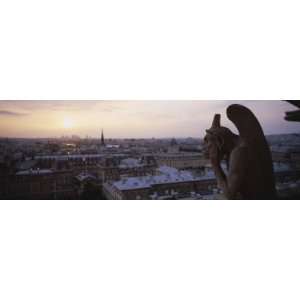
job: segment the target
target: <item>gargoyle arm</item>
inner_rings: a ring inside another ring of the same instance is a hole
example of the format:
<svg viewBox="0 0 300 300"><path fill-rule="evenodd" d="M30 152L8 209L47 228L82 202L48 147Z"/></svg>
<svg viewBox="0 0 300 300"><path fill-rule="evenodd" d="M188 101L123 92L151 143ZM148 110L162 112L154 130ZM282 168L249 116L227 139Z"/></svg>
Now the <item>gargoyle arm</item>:
<svg viewBox="0 0 300 300"><path fill-rule="evenodd" d="M222 189L224 194L227 199L236 199L241 196L238 193L246 175L247 156L247 152L245 147L239 147L235 149L231 153L228 176L226 176L220 164L214 166L214 170L217 178L218 186Z"/></svg>

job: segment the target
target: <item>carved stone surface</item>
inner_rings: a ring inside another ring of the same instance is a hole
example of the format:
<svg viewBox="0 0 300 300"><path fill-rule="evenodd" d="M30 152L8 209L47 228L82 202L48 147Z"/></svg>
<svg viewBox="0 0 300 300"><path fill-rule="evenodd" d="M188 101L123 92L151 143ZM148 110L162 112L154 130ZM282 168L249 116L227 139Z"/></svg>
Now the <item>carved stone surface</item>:
<svg viewBox="0 0 300 300"><path fill-rule="evenodd" d="M235 125L239 131L239 135L234 134L228 128L220 126L221 115L215 115L211 128L206 131L207 133L204 139L206 150L211 162L219 186L223 191L225 198L230 199L272 199L276 198L275 181L273 171L273 167L270 149L260 124L254 114L244 106L235 104L227 107L227 116ZM221 160L226 160L228 171L225 173L221 166Z"/></svg>

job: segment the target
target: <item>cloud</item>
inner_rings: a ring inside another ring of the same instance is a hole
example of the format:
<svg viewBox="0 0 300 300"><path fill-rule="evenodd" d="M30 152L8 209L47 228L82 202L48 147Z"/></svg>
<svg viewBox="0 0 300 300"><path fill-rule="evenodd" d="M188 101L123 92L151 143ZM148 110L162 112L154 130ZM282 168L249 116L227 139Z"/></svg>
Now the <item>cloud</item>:
<svg viewBox="0 0 300 300"><path fill-rule="evenodd" d="M0 110L0 115L3 116L9 116L16 117L28 115L25 113L20 113L12 111L6 110Z"/></svg>

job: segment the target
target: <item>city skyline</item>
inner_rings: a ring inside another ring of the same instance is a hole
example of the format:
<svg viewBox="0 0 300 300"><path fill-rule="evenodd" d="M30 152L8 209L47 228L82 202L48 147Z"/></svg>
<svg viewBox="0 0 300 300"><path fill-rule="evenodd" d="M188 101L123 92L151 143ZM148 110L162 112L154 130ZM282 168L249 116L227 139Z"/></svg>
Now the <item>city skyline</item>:
<svg viewBox="0 0 300 300"><path fill-rule="evenodd" d="M284 121L285 111L293 110L293 106L283 101L198 101L194 100L178 101L113 101L93 100L77 101L73 100L51 101L30 101L9 100L0 102L0 137L29 138L46 138L76 135L83 137L100 137L102 127L106 138L142 138L191 137L200 138L204 136L205 130L209 127L214 114L219 112L222 116L222 125L228 127L237 133L236 129L226 116L226 109L230 104L239 103L249 107L258 118L266 134L298 133L300 128L298 123Z"/></svg>

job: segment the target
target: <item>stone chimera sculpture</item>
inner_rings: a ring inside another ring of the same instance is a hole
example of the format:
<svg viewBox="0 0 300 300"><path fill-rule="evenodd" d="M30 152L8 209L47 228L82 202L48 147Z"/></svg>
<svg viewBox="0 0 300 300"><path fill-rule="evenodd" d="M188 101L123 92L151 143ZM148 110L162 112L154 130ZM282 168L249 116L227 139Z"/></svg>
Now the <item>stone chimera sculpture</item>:
<svg viewBox="0 0 300 300"><path fill-rule="evenodd" d="M239 135L234 134L227 128L221 126L220 121L221 116L219 114L215 115L211 128L206 131L207 133L204 139L205 146L218 182L218 186L223 190L224 196L228 199L274 199L276 196L275 182L274 177L272 160L270 150L262 129L255 115L245 106L235 104L227 107L227 116L235 125L239 131ZM227 162L227 176L221 166L222 159Z"/></svg>

